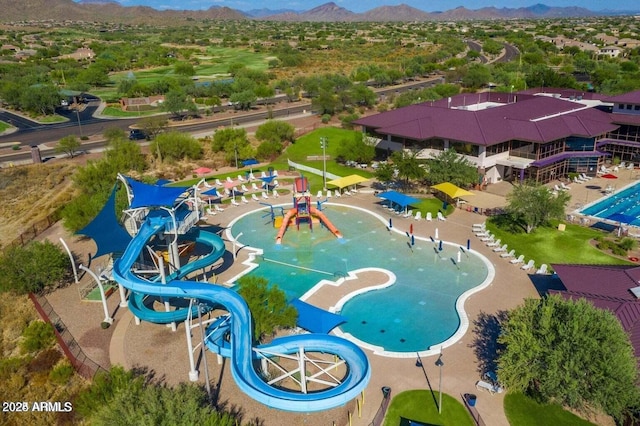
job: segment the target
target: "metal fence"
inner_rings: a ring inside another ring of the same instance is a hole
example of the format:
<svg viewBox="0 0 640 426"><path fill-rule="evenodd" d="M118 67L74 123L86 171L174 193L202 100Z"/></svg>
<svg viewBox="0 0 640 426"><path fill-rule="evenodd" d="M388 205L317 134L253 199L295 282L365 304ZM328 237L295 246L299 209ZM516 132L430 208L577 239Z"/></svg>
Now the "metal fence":
<svg viewBox="0 0 640 426"><path fill-rule="evenodd" d="M34 239L40 234L49 228L57 222L56 215L52 214L32 224L15 239L9 243L3 246L6 248L8 247L19 246L23 246Z"/></svg>
<svg viewBox="0 0 640 426"><path fill-rule="evenodd" d="M42 296L30 292L29 296L39 314L44 321L52 325L55 333L56 339L58 343L76 371L81 375L87 379L92 379L98 371L105 371L101 366L89 358L83 351L67 328L64 323L46 299Z"/></svg>

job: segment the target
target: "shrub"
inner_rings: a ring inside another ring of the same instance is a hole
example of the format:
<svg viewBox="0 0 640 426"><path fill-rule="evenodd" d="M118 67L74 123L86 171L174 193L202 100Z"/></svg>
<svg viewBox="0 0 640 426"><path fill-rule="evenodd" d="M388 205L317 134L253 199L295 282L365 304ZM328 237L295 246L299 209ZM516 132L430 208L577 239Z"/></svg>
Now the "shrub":
<svg viewBox="0 0 640 426"><path fill-rule="evenodd" d="M73 367L67 360L63 360L63 361L57 364L51 371L49 375L49 379L54 383L60 385L64 385L69 382L69 381L73 375L74 371Z"/></svg>
<svg viewBox="0 0 640 426"><path fill-rule="evenodd" d="M14 291L21 294L40 291L51 288L64 282L69 273L69 259L66 253L59 247L48 241L42 242L33 242L23 247L16 246L8 248L0 256L0 291Z"/></svg>
<svg viewBox="0 0 640 426"><path fill-rule="evenodd" d="M329 122L331 119L331 115L329 114L323 114L321 118L322 123L325 124L329 123Z"/></svg>
<svg viewBox="0 0 640 426"><path fill-rule="evenodd" d="M27 353L39 351L50 346L55 341L55 334L52 326L51 325L40 320L37 320L30 323L25 329L22 334L23 339L20 344L21 349L23 353Z"/></svg>

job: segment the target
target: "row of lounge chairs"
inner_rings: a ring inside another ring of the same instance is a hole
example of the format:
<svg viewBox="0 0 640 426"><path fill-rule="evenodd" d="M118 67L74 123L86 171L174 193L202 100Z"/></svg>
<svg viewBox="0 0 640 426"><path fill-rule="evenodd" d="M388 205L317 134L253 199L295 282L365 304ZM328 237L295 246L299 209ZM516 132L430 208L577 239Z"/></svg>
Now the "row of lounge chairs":
<svg viewBox="0 0 640 426"><path fill-rule="evenodd" d="M507 251L508 247L506 243L501 245L501 239L495 239L495 236L486 229L485 223L472 224L472 230L477 237L495 252L502 258L508 259L511 264L519 265L521 269L526 271L535 270L535 261L532 259L525 263L525 255L520 255L517 257L514 249ZM540 268L536 270L535 274L544 274L548 273L548 267L546 264L542 264Z"/></svg>

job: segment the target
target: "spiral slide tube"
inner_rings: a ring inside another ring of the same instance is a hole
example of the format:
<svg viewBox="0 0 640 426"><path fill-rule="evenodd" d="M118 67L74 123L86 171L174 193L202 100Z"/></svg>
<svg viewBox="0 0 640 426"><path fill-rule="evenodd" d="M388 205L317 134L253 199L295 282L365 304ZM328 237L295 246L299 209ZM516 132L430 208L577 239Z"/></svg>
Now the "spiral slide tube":
<svg viewBox="0 0 640 426"><path fill-rule="evenodd" d="M147 219L129 245L121 258L114 263L113 275L117 282L134 292L162 297L195 298L211 304L221 304L230 314L230 355L232 376L241 390L256 400L272 408L296 412L311 412L325 410L341 406L358 396L368 383L371 373L369 364L365 354L357 345L336 336L315 334L297 335L276 339L270 345L263 345L257 350L291 354L295 354L301 351L321 352L338 356L347 364L347 372L339 384L329 389L310 393L303 393L276 388L266 383L255 370L254 365L255 354L252 342L251 314L242 297L232 290L211 284L192 281L171 280L166 285L160 285L146 281L138 277L131 269L148 240L154 235L162 231L170 219L163 217L152 217ZM153 316L141 319L151 321L158 319Z"/></svg>

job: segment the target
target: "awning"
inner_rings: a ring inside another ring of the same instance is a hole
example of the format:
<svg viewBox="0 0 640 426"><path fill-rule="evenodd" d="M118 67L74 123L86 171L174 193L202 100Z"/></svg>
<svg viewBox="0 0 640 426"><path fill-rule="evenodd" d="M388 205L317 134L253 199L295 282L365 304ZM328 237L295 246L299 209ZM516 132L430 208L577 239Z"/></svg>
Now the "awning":
<svg viewBox="0 0 640 426"><path fill-rule="evenodd" d="M295 299L291 303L298 311L297 325L313 333L328 333L334 328L340 324L346 322L346 318L340 315L334 314L309 304L299 299Z"/></svg>
<svg viewBox="0 0 640 426"><path fill-rule="evenodd" d="M400 193L396 191L385 191L387 192L380 193L375 196L385 199L397 204L404 208L409 205L414 204L420 202L420 200L410 196Z"/></svg>
<svg viewBox="0 0 640 426"><path fill-rule="evenodd" d="M358 184L370 180L368 179L356 174L351 175L332 180L327 182L328 185L332 185L342 189L342 188Z"/></svg>
<svg viewBox="0 0 640 426"><path fill-rule="evenodd" d="M220 193L219 195L216 188L213 188L206 191L202 192L202 195L205 195L213 197L220 197Z"/></svg>
<svg viewBox="0 0 640 426"><path fill-rule="evenodd" d="M474 194L455 185L449 182L445 182L437 185L432 186L431 188L442 192L447 195L452 199L459 198L465 196L474 195Z"/></svg>
<svg viewBox="0 0 640 426"><path fill-rule="evenodd" d="M129 177L126 177L127 182L131 188L133 195L130 207L132 208L151 207L161 207L159 206L171 207L174 203L183 193L187 192L191 188L181 187L172 187L152 185L146 184L135 180Z"/></svg>
<svg viewBox="0 0 640 426"><path fill-rule="evenodd" d="M93 257L98 257L109 253L123 253L132 238L118 222L115 210L115 204L116 186L114 186L110 196L100 212L89 224L76 233L93 239L97 247L97 251Z"/></svg>

